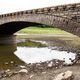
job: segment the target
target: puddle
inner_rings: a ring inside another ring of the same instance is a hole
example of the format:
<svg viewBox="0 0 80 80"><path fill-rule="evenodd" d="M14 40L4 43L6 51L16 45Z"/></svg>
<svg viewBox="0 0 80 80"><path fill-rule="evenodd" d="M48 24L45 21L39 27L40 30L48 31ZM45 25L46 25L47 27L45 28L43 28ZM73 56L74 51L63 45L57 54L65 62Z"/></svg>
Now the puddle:
<svg viewBox="0 0 80 80"><path fill-rule="evenodd" d="M38 63L47 61L55 59L61 60L65 61L64 64L72 64L73 63L72 60L75 60L76 56L76 54L71 52L67 53L69 52L63 51L53 50L48 48L48 47L39 48L35 47L34 48L32 47L17 47L17 51L14 52L15 55L23 61L28 64L31 63Z"/></svg>

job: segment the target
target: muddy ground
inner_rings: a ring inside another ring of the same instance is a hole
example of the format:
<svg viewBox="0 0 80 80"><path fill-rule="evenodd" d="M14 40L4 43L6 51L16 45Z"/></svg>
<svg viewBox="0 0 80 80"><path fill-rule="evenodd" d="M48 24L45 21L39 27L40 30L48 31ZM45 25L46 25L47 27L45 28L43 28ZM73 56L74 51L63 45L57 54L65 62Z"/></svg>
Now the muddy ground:
<svg viewBox="0 0 80 80"><path fill-rule="evenodd" d="M72 80L80 80L80 61L77 61L77 63L70 65L65 65L67 66L63 65L63 62L61 61L55 60L53 61L48 61L43 63L31 64L25 65L27 64L23 65L19 65L13 70L8 69L4 71L1 71L0 74L0 80L52 80L56 77L55 76L62 72L64 72L68 70L72 71L74 76L74 79Z"/></svg>

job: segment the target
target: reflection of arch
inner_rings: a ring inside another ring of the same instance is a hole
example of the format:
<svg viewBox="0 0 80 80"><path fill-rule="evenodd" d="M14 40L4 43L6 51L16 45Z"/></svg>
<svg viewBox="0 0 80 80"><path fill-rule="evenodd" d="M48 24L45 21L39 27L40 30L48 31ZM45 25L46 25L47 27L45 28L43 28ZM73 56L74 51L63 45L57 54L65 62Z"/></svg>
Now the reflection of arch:
<svg viewBox="0 0 80 80"><path fill-rule="evenodd" d="M47 13L43 14L31 14L33 13L28 14L24 14L24 12L20 12L22 13L14 13L17 15L14 15L10 16L12 15L5 17L3 17L1 21L0 19L0 25L1 23L0 28L0 34L8 34L6 35L11 34L12 34L19 30L24 28L27 27L37 25L43 24L46 25L51 26L64 30L73 34L75 34L79 36L80 36L79 33L78 31L77 33L77 28L79 28L80 26L80 24L74 20L74 21L69 17L62 16L58 15L54 14L56 15L50 14L45 14Z"/></svg>
<svg viewBox="0 0 80 80"><path fill-rule="evenodd" d="M5 43L4 41L4 45L0 45L0 69L3 68L8 68L6 69L13 67L17 66L15 65L17 64L18 65L23 63L18 57L14 55L14 53L17 49L16 43L5 44ZM16 36L9 36L7 37L6 38L7 39L12 39L12 42L15 37ZM11 61L15 62L12 66ZM6 65L5 63L10 63ZM5 37L3 37L4 39L5 39ZM1 40L1 36L0 38ZM12 38L9 38L10 37Z"/></svg>
<svg viewBox="0 0 80 80"><path fill-rule="evenodd" d="M16 39L15 35L13 36L14 35L9 35L5 36L1 35L0 38L0 45L7 45L16 46ZM14 48L13 50L15 50ZM0 49L0 51L1 51L1 50Z"/></svg>

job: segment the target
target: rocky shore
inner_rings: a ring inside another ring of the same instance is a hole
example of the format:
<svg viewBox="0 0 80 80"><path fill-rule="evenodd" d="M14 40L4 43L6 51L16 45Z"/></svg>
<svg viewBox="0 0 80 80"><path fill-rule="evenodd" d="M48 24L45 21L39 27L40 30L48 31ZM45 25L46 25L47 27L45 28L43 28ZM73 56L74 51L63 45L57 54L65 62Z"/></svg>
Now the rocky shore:
<svg viewBox="0 0 80 80"><path fill-rule="evenodd" d="M63 62L65 61L54 60L50 60L52 61L48 61L39 63L28 64L20 65L16 65L18 66L14 68L16 69L11 70L9 69L5 70L1 70L0 73L0 79L3 78L12 76L18 74L22 74L27 73L25 74L38 73L36 74L43 73L47 73L45 72L51 69L55 69L53 70L58 69L63 67ZM8 64L7 63L7 65L8 65Z"/></svg>
<svg viewBox="0 0 80 80"><path fill-rule="evenodd" d="M75 75L75 78L73 80L79 80L80 79L79 75L80 73L80 61L77 61L77 63L71 66L71 65L66 66L62 63L64 63L64 61L54 60L50 60L52 61L48 61L34 64L30 64L18 65L15 69L11 70L12 69L2 70L0 72L0 80L43 80L41 79L46 80L57 80L54 78L60 74L65 73L65 72L70 70L72 73L72 75ZM56 79L59 80L72 80L72 77L71 79ZM79 79L76 78L78 78L79 76ZM76 72L76 76L75 74Z"/></svg>

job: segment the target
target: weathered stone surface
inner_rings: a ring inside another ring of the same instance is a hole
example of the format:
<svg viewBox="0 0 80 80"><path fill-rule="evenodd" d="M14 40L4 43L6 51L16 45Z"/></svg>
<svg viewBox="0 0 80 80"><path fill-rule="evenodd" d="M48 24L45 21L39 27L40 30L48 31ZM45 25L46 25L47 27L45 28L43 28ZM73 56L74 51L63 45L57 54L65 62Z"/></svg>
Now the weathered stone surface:
<svg viewBox="0 0 80 80"><path fill-rule="evenodd" d="M72 71L66 71L66 72L58 74L55 78L54 80L73 80L73 75Z"/></svg>

